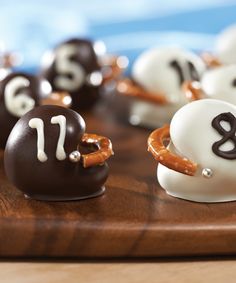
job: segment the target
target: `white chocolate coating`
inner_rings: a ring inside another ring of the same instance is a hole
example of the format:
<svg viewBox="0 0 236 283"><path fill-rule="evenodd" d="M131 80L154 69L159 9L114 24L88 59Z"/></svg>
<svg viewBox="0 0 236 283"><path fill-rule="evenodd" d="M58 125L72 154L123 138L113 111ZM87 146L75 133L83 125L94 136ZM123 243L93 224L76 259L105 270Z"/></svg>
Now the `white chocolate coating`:
<svg viewBox="0 0 236 283"><path fill-rule="evenodd" d="M183 81L196 79L196 77L200 78L205 69L205 66L201 58L191 52L178 48L168 47L170 48L155 48L147 51L140 55L139 57L133 65L132 74L133 79L141 86L148 91L152 92L163 93L170 102L166 105L158 105L136 100L131 107L131 123L135 124L135 120L139 124L150 128L154 128L169 122L175 112L187 102L184 94L182 90L182 85Z"/></svg>
<svg viewBox="0 0 236 283"><path fill-rule="evenodd" d="M217 39L215 49L215 53L220 62L224 64L235 64L236 62L236 25L232 25L221 32Z"/></svg>
<svg viewBox="0 0 236 283"><path fill-rule="evenodd" d="M211 125L213 119L221 113L230 112L236 117L236 106L219 100L209 99L205 99L190 103L181 108L174 116L171 122L170 129L171 142L169 146L170 150L197 163L199 168L194 176L189 176L179 173L159 164L157 170L157 175L159 183L166 191L169 194L176 197L199 202L220 202L236 200L236 176L235 172L236 166L236 159L231 160L220 157L212 151L212 146L215 142L220 141L222 137ZM232 142L229 140L222 145L222 150L229 150L233 148ZM208 171L203 169L210 169L212 173L211 177L202 176ZM228 123L222 122L223 128L228 131L230 128Z"/></svg>
<svg viewBox="0 0 236 283"><path fill-rule="evenodd" d="M22 92L16 95L17 90L18 90L23 87L29 87L30 83L28 79L24 77L20 76L19 77L15 77L8 82L5 88L4 96L6 108L11 114L17 117L21 117L29 111L34 108L35 104L35 103L34 99L30 97L26 94Z"/></svg>
<svg viewBox="0 0 236 283"><path fill-rule="evenodd" d="M201 80L201 86L203 91L208 98L220 99L225 101L236 105L236 65L223 65L223 66L212 69L205 72Z"/></svg>

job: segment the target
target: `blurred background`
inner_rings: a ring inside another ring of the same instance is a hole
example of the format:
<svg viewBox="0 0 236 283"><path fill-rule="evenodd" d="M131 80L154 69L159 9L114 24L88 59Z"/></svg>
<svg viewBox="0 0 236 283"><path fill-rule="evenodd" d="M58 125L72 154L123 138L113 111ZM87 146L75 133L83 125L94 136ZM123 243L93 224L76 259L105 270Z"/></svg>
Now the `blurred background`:
<svg viewBox="0 0 236 283"><path fill-rule="evenodd" d="M207 50L212 51L217 33L227 26L236 22L236 1L228 0L180 0L176 1L166 0L121 0L117 1L95 0L84 1L46 0L37 1L25 0L18 1L14 0L0 0L0 48L4 50L21 52L24 64L19 68L28 71L36 71L44 51L55 46L59 42L74 36L88 37L94 40L100 39L105 42L108 52L127 55L132 62L137 55L146 48L156 45L179 45L196 51Z"/></svg>

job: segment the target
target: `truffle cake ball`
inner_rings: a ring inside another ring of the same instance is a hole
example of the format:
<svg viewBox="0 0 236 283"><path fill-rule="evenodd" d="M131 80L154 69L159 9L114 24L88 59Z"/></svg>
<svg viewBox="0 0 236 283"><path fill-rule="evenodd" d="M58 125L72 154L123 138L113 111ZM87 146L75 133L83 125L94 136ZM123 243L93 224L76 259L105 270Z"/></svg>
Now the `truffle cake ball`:
<svg viewBox="0 0 236 283"><path fill-rule="evenodd" d="M60 44L53 50L46 53L42 61L42 70L41 75L49 81L54 91L66 91L70 93L72 97L72 108L76 110L90 108L96 103L100 96L100 87L102 84L103 79L100 66L98 61L98 57L95 51L93 43L91 41L83 39L71 39Z"/></svg>
<svg viewBox="0 0 236 283"><path fill-rule="evenodd" d="M105 161L109 158L112 153L111 142L106 138L94 134L85 134L85 123L82 117L75 111L58 106L40 106L30 111L19 120L14 127L9 137L5 152L5 170L8 177L11 182L26 195L32 198L42 200L55 200L55 201L80 199L100 195L104 190L104 184L108 176L108 167Z"/></svg>
<svg viewBox="0 0 236 283"><path fill-rule="evenodd" d="M149 150L159 163L157 169L157 175L159 183L166 191L170 195L176 197L199 202L215 202L236 201L236 177L235 173L236 163L236 106L232 104L222 101L213 99L202 99L188 104L177 111L172 120L170 126L166 125L161 128L154 131L149 137L148 142ZM169 140L168 146L165 142Z"/></svg>

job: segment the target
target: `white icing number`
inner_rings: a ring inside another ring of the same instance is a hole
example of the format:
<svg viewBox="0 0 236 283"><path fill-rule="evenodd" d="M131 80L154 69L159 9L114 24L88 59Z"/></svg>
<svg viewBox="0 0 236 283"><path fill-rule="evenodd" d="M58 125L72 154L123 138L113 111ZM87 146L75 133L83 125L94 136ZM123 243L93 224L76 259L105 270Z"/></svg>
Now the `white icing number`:
<svg viewBox="0 0 236 283"><path fill-rule="evenodd" d="M66 154L64 149L64 145L66 132L66 120L65 116L61 115L57 116L55 116L51 118L51 123L54 124L59 124L60 130L59 138L58 140L56 152L56 158L59 160L63 160L66 158Z"/></svg>
<svg viewBox="0 0 236 283"><path fill-rule="evenodd" d="M57 74L57 75L54 80L55 86L62 89L69 91L74 91L78 89L82 86L85 81L85 72L82 66L77 62L70 60L71 56L73 56L77 54L77 47L72 44L65 44L57 49L55 57L55 70Z"/></svg>
<svg viewBox="0 0 236 283"><path fill-rule="evenodd" d="M37 157L40 162L44 162L48 159L46 154L44 150L45 145L44 124L43 120L39 118L32 118L29 122L29 127L33 129L35 128L37 131ZM54 124L59 124L60 130L60 132L57 145L56 154L56 158L59 160L63 160L66 158L66 154L64 148L65 139L66 131L66 120L65 116L61 115L59 115L51 118L51 123Z"/></svg>
<svg viewBox="0 0 236 283"><path fill-rule="evenodd" d="M30 84L29 80L24 77L19 76L12 79L7 83L4 94L5 104L8 111L13 115L17 117L21 117L22 116L29 111L34 108L35 104L35 103L34 99L30 97L26 94L22 92L16 95L17 91L21 88L29 87L31 85Z"/></svg>
<svg viewBox="0 0 236 283"><path fill-rule="evenodd" d="M32 118L29 122L29 127L30 127L37 130L37 157L39 161L43 162L47 161L47 156L44 150L45 145L44 130L44 123L42 119L38 118Z"/></svg>

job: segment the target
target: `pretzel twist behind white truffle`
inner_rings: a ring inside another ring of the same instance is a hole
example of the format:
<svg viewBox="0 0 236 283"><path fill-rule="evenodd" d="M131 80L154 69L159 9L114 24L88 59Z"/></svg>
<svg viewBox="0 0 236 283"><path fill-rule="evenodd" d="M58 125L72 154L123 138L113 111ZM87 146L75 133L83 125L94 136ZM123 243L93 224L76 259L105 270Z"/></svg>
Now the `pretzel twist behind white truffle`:
<svg viewBox="0 0 236 283"><path fill-rule="evenodd" d="M195 101L204 98L204 94L200 84L198 81L187 81L183 83L182 88L185 96L189 102Z"/></svg>
<svg viewBox="0 0 236 283"><path fill-rule="evenodd" d="M148 150L153 156L156 160L168 168L181 173L191 176L195 175L197 168L197 164L185 158L183 158L177 155L172 153L168 150L164 144L164 141L170 139L170 129L169 125L166 125L161 128L157 129L151 133L148 139Z"/></svg>
<svg viewBox="0 0 236 283"><path fill-rule="evenodd" d="M108 55L101 58L100 59L100 64L102 68L103 80L103 84L112 80L114 80L118 79L127 66L128 65L128 61L127 57L123 56Z"/></svg>
<svg viewBox="0 0 236 283"><path fill-rule="evenodd" d="M212 54L207 52L205 52L201 54L201 57L204 62L207 66L207 67L212 68L218 67L222 65L222 63L218 60L219 59Z"/></svg>
<svg viewBox="0 0 236 283"><path fill-rule="evenodd" d="M112 148L112 144L110 140L108 138L94 134L89 134L85 133L82 138L82 142L86 144L94 144L98 146L98 151L87 154L83 154L81 157L81 160L84 168L90 167L102 164L112 155L114 154Z"/></svg>
<svg viewBox="0 0 236 283"><path fill-rule="evenodd" d="M147 102L148 102L160 105L168 104L169 103L167 99L164 95L164 94L156 92L149 92L145 90L145 89L131 81L132 80L125 78L127 79L120 80L117 85L117 89L119 94L127 96L132 97L143 100Z"/></svg>

